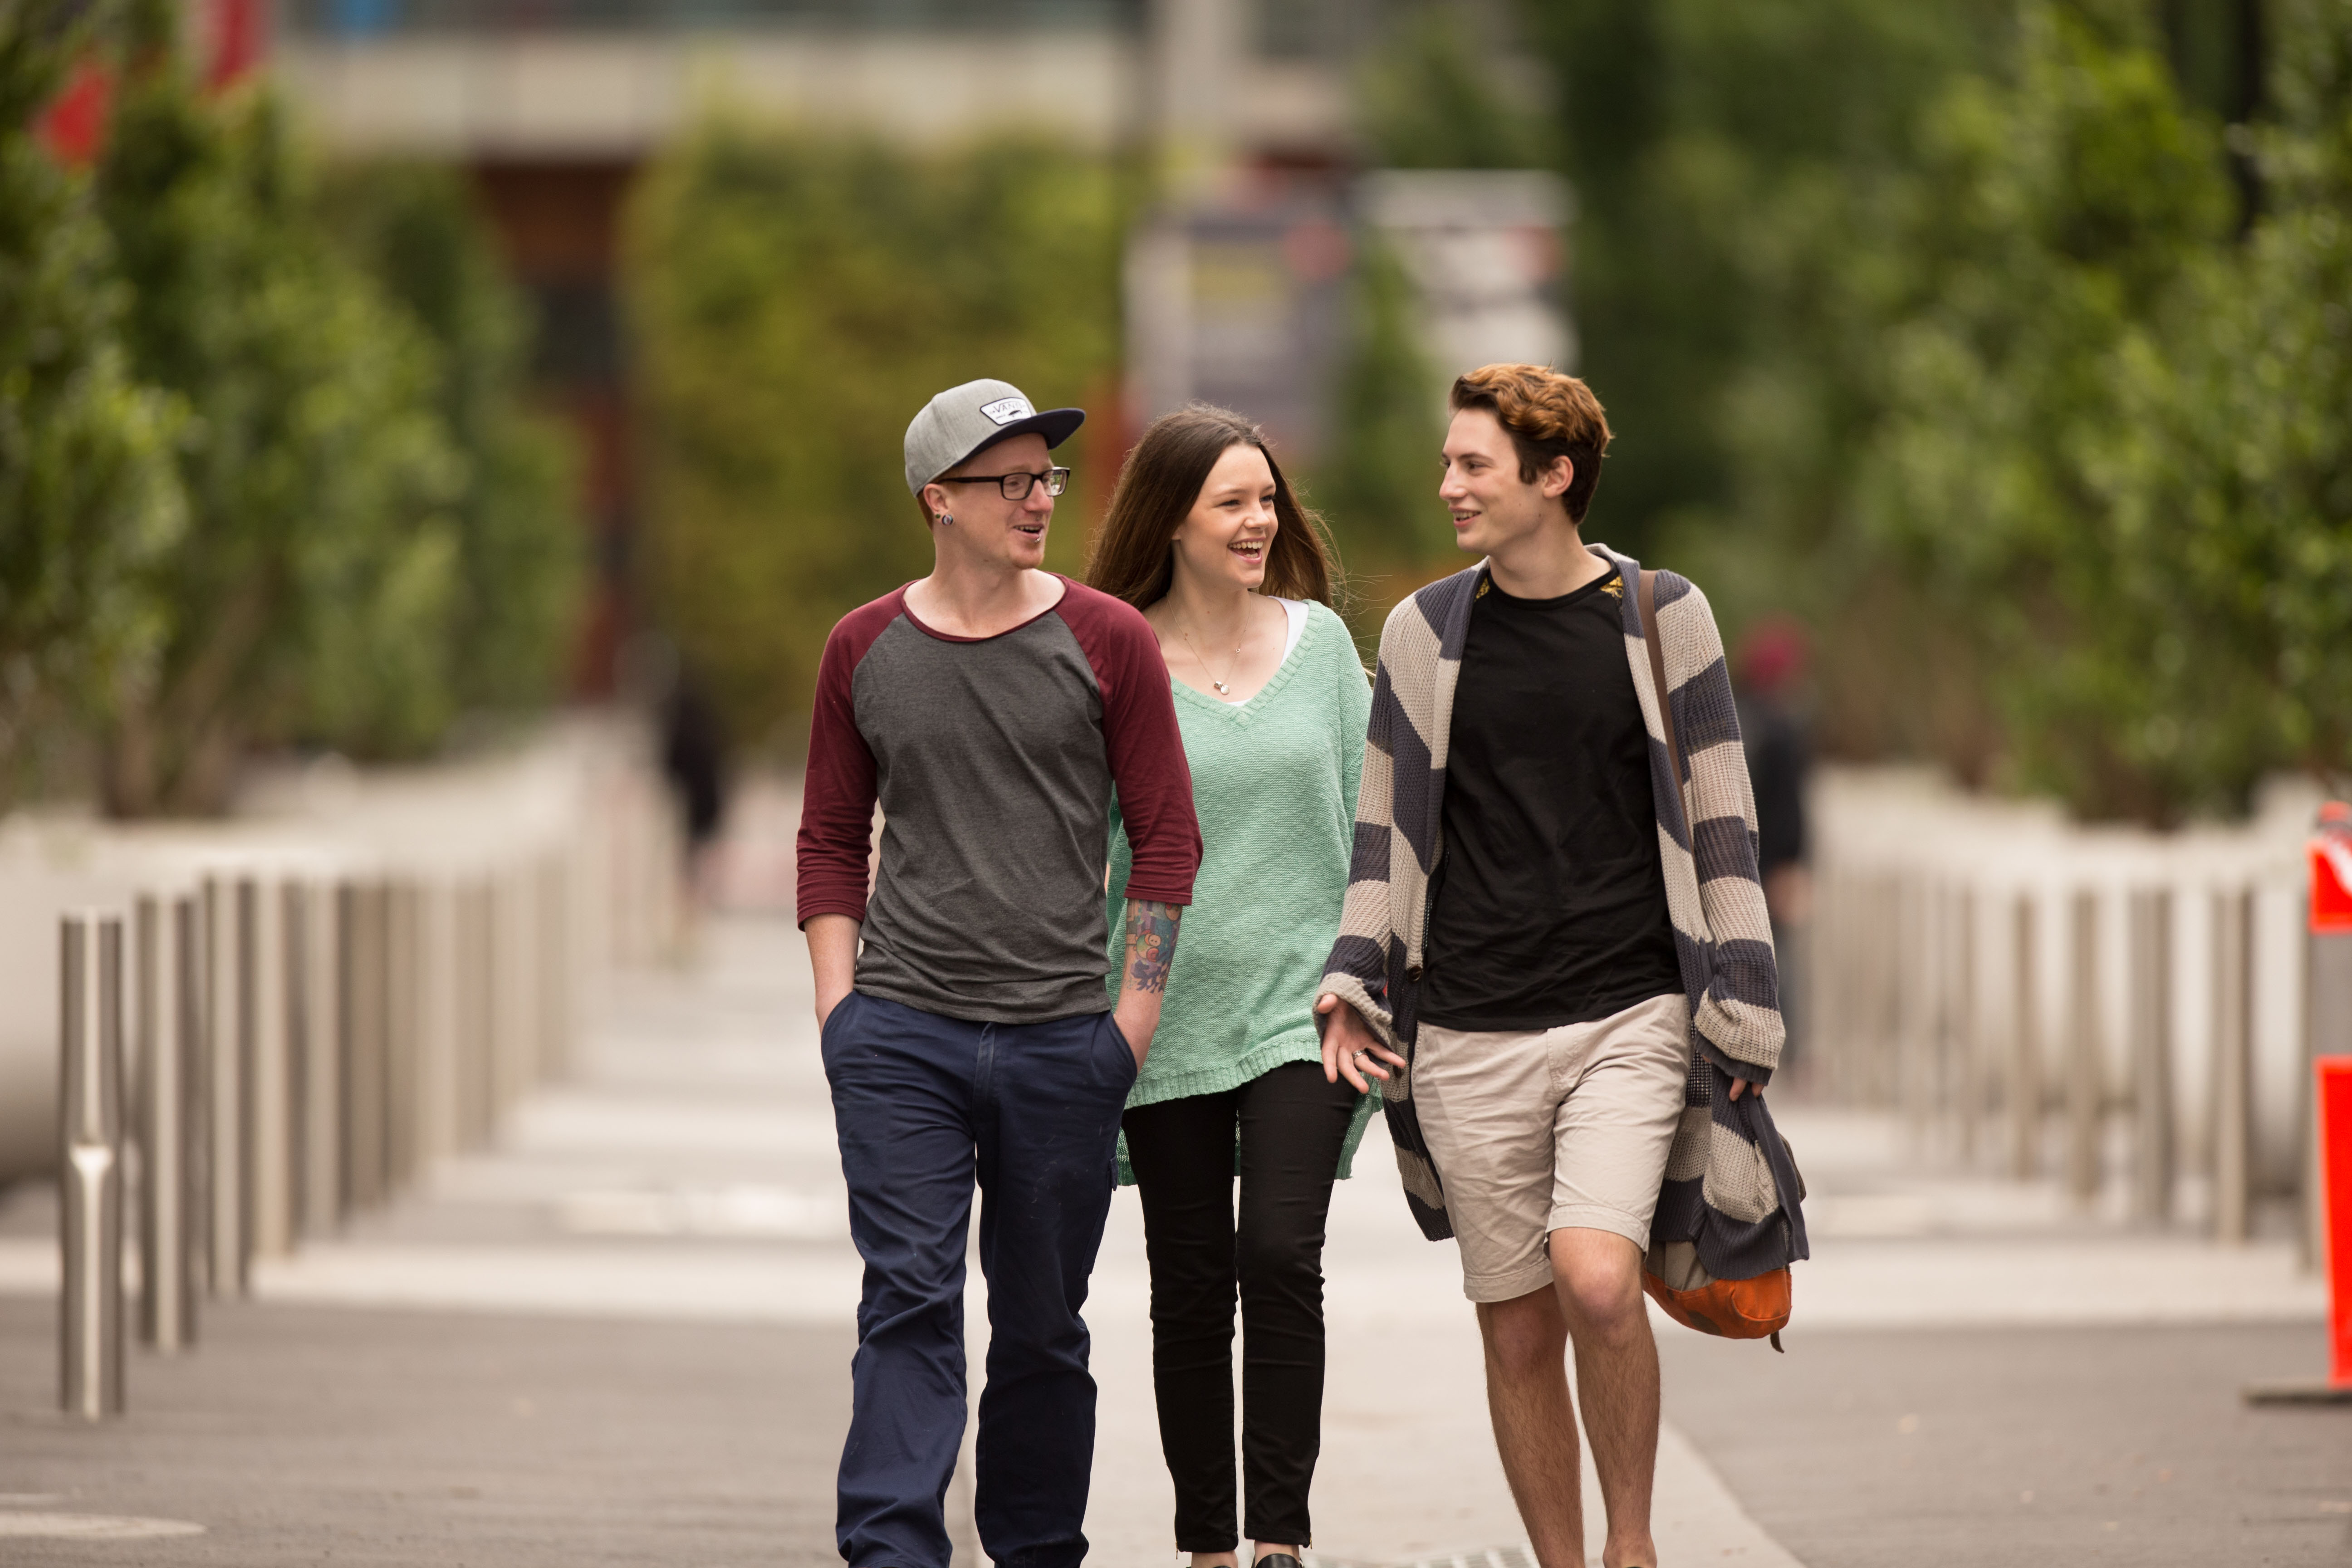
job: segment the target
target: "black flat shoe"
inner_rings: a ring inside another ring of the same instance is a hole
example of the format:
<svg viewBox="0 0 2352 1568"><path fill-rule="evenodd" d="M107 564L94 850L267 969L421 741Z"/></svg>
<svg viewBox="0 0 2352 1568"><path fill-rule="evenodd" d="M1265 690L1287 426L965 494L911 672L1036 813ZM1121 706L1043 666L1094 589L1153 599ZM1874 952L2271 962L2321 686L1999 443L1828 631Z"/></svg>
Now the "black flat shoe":
<svg viewBox="0 0 2352 1568"><path fill-rule="evenodd" d="M1255 1558L1251 1568L1304 1568L1298 1559L1290 1553L1277 1552Z"/></svg>

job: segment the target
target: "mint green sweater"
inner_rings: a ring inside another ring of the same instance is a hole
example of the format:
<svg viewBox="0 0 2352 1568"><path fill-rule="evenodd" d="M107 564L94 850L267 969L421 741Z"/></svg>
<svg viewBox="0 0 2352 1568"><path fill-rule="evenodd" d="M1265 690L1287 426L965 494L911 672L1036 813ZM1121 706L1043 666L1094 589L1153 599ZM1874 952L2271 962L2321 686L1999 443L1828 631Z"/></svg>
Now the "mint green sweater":
<svg viewBox="0 0 2352 1568"><path fill-rule="evenodd" d="M1370 685L1344 622L1326 605L1312 602L1298 642L1262 690L1237 707L1171 680L1204 847L1192 903L1181 919L1160 1024L1128 1103L1133 1106L1229 1090L1283 1063L1321 1060L1312 1007L1339 923L1349 875L1356 802L1370 701ZM1115 807L1110 836L1110 991L1115 1003L1123 968L1123 906L1131 853ZM1376 1096L1366 1095L1349 1129L1338 1173L1345 1176ZM1131 1182L1121 1137L1119 1179Z"/></svg>

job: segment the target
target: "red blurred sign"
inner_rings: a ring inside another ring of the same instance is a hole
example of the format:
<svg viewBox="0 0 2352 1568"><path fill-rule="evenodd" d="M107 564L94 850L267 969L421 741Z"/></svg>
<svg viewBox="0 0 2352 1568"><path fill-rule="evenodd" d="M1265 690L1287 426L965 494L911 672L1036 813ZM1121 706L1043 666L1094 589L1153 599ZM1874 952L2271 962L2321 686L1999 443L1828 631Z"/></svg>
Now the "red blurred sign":
<svg viewBox="0 0 2352 1568"><path fill-rule="evenodd" d="M63 89L40 118L39 137L60 164L78 168L92 163L102 151L113 92L113 79L107 68L97 60L87 60L75 68Z"/></svg>
<svg viewBox="0 0 2352 1568"><path fill-rule="evenodd" d="M2328 802L2319 812L2318 829L2307 845L2310 877L2309 913L2310 930L2314 934L2352 934L2352 806L2341 802Z"/></svg>
<svg viewBox="0 0 2352 1568"><path fill-rule="evenodd" d="M210 8L210 45L207 82L215 91L234 85L260 66L267 51L269 17L265 0L213 0Z"/></svg>
<svg viewBox="0 0 2352 1568"><path fill-rule="evenodd" d="M2352 1388L2352 1057L2322 1057L2315 1061L2320 1139L2322 1197L2326 1243L2326 1267L2330 1290L2330 1384L2338 1388Z"/></svg>

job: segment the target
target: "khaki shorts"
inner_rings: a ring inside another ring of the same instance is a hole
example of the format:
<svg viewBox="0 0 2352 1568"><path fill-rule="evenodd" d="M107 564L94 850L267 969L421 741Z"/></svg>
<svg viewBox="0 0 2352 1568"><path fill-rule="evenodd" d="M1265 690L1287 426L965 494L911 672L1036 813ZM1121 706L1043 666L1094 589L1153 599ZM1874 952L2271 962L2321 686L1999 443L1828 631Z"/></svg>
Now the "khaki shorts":
<svg viewBox="0 0 2352 1568"><path fill-rule="evenodd" d="M1476 1032L1422 1025L1412 1059L1411 1092L1458 1242L1467 1298L1483 1303L1510 1300L1544 1288L1552 1279L1547 1237L1558 1228L1592 1228L1622 1236L1644 1250L1672 1141L1681 1114L1690 1063L1689 1004L1674 993L1649 1000L1599 1021L1536 1031Z"/></svg>

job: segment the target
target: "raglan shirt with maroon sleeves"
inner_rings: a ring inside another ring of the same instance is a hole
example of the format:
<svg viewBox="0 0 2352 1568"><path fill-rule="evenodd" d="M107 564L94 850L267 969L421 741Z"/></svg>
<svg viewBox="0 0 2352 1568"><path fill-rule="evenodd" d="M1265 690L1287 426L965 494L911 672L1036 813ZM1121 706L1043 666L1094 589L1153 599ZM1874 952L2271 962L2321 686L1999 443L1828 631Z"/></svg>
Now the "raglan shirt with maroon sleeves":
<svg viewBox="0 0 2352 1568"><path fill-rule="evenodd" d="M930 1013L976 1022L1024 1023L1105 1011L1107 915L1102 894L1113 787L1136 858L1127 893L1135 900L1188 905L1202 848L1182 743L1158 640L1139 611L1067 578L1057 605L1011 631L980 639L948 637L925 627L907 606L903 588L850 613L832 631L819 669L798 852L798 919L839 913L864 921L855 988ZM885 814L879 859L869 900L867 872L873 808Z"/></svg>

